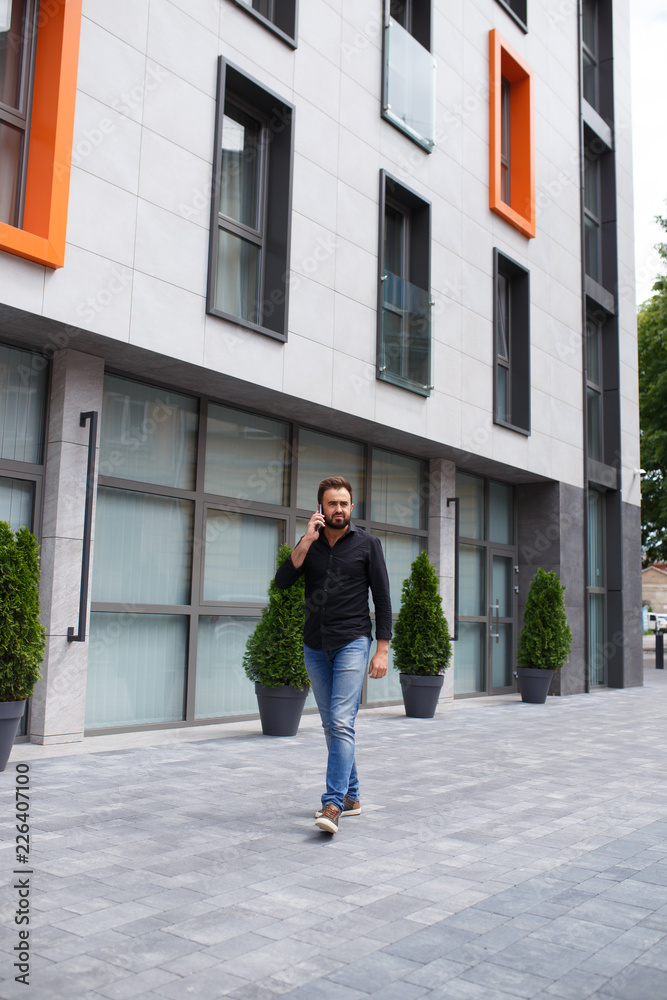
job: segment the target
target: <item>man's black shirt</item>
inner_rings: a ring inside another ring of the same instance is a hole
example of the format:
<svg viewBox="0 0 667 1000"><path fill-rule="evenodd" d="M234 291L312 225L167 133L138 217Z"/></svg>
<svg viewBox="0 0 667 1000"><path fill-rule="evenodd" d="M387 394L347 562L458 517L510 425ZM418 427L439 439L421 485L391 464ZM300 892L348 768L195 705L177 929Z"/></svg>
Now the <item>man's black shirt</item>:
<svg viewBox="0 0 667 1000"><path fill-rule="evenodd" d="M381 545L378 539L350 522L348 530L330 547L323 530L310 547L300 568L295 568L290 556L281 564L275 578L278 589L288 589L304 572L305 578L305 611L304 643L314 649L337 649L362 636L372 637L368 592L370 586L375 607L376 623L376 639L391 639L392 625L389 581Z"/></svg>

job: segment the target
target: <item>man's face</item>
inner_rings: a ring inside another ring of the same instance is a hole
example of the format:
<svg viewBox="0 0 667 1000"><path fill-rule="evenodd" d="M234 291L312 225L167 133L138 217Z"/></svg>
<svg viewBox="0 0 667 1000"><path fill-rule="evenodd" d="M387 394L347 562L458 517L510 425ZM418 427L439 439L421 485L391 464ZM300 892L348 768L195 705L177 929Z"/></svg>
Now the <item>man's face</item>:
<svg viewBox="0 0 667 1000"><path fill-rule="evenodd" d="M338 529L345 528L350 522L353 505L351 501L350 494L346 488L332 489L325 490L322 500L322 510L327 527Z"/></svg>

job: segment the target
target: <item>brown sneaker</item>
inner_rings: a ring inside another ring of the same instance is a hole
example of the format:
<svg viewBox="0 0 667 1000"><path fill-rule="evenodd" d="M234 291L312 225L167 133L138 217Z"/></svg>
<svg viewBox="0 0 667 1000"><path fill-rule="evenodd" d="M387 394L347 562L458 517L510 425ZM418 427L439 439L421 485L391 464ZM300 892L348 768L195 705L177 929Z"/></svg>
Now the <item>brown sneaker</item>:
<svg viewBox="0 0 667 1000"><path fill-rule="evenodd" d="M337 807L329 803L323 808L321 816L316 819L315 825L325 832L333 834L338 833L338 821L340 813Z"/></svg>
<svg viewBox="0 0 667 1000"><path fill-rule="evenodd" d="M359 800L354 800L347 796L344 799L343 809L341 814L342 816L355 815L359 815L361 812L361 804ZM315 818L320 818L323 814L323 810L321 807L315 814Z"/></svg>

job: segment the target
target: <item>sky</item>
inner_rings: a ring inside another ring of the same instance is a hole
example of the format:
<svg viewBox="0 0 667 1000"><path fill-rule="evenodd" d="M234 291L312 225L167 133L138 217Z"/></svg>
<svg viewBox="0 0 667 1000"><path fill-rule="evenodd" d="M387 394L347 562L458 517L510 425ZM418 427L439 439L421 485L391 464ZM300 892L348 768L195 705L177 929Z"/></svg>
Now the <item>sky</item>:
<svg viewBox="0 0 667 1000"><path fill-rule="evenodd" d="M665 272L665 267L654 248L657 242L667 242L667 233L653 221L656 215L667 216L667 91L662 70L667 59L667 0L629 0L631 27L631 65L635 233L635 267L638 305L651 296L653 283L658 274Z"/></svg>

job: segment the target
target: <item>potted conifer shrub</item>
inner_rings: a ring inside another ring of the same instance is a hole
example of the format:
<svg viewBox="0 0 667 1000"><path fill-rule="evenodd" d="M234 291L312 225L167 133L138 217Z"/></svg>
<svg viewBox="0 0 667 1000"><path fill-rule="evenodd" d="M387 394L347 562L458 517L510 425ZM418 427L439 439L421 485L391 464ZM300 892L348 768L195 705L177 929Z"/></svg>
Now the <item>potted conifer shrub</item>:
<svg viewBox="0 0 667 1000"><path fill-rule="evenodd" d="M519 681L522 701L542 705L546 700L554 672L560 669L568 659L572 641L572 634L567 621L563 596L565 587L553 571L546 572L541 566L531 582L527 596L517 654Z"/></svg>
<svg viewBox="0 0 667 1000"><path fill-rule="evenodd" d="M285 590L278 590L273 579L268 587L269 601L247 642L243 663L246 675L254 682L263 734L273 736L294 736L297 732L310 684L304 661L303 648L303 632L305 612L305 591L303 575L293 586ZM283 544L278 551L276 569L293 551L289 545Z"/></svg>
<svg viewBox="0 0 667 1000"><path fill-rule="evenodd" d="M428 558L427 552L423 550L412 564L410 575L403 583L401 604L391 643L393 650L393 667L399 671L406 715L419 718L430 718L434 716L444 679L444 673L450 662L452 650L447 621L443 612L436 573Z"/></svg>
<svg viewBox="0 0 667 1000"><path fill-rule="evenodd" d="M26 701L32 694L34 686L40 676L39 666L44 655L45 631L39 620L39 549L37 539L26 527L21 527L15 535L6 521L0 521L0 771L4 769L9 758L20 720L23 715Z"/></svg>

